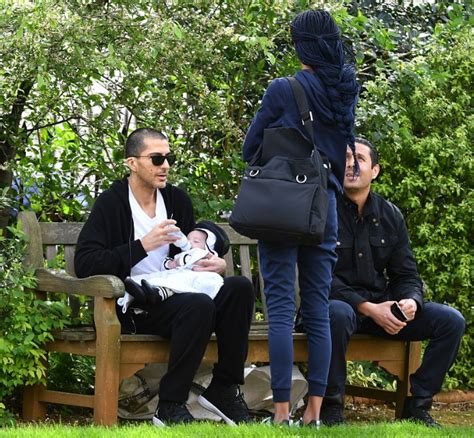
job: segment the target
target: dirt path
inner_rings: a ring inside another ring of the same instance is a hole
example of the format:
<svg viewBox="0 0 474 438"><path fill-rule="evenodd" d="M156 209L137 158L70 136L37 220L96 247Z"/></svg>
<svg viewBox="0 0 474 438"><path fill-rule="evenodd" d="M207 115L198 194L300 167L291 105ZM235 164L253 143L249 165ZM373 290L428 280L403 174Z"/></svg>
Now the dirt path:
<svg viewBox="0 0 474 438"><path fill-rule="evenodd" d="M445 403L435 402L432 409L431 414L436 421L445 426L453 425L466 426L474 426L474 402ZM375 404L369 405L359 403L355 404L346 404L345 415L348 422L357 424L361 422L370 423L385 421L389 421L394 419L394 409L384 404Z"/></svg>

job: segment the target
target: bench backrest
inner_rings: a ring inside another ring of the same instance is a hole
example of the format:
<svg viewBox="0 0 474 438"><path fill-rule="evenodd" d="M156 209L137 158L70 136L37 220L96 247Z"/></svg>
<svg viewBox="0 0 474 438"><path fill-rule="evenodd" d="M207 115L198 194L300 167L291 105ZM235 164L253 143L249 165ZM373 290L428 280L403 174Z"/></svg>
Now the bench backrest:
<svg viewBox="0 0 474 438"><path fill-rule="evenodd" d="M31 212L22 212L20 218L23 223L23 228L26 232L29 240L28 249L28 263L36 267L44 267L46 263L50 266L58 264L70 274L74 276L74 253L77 240L83 225L81 222L37 222L35 214ZM256 241L236 233L228 224L218 224L225 230L229 237L231 248L224 258L227 263L226 276L242 275L248 278L253 284L257 294L256 319L267 321L267 316L263 288L263 283L260 272ZM73 307L78 306L74 303Z"/></svg>

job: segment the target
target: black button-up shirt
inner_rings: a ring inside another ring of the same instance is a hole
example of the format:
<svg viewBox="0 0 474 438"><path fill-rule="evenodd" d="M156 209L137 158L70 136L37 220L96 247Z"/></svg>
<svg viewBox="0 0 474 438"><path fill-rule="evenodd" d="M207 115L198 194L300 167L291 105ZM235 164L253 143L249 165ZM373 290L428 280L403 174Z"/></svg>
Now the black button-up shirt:
<svg viewBox="0 0 474 438"><path fill-rule="evenodd" d="M412 298L418 303L418 311L422 310L423 300L423 286L409 242L408 232L401 212L397 207L377 194L370 192L361 216L358 212L357 205L343 195L338 196L338 224L339 228L337 246L338 261L334 273L331 294L330 298L345 301L357 310L357 305L366 301L378 303L393 299L398 301L404 298Z"/></svg>

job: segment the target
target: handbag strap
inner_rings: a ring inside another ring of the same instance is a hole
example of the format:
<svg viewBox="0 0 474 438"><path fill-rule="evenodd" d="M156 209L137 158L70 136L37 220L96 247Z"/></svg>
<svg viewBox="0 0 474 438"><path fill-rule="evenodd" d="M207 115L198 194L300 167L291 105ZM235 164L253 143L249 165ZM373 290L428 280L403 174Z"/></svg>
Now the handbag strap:
<svg viewBox="0 0 474 438"><path fill-rule="evenodd" d="M303 87L297 79L293 77L286 78L289 80L299 110L302 123L308 133L311 140L315 148L317 147L315 141L314 134L313 117L312 113L309 109L309 107L305 91Z"/></svg>

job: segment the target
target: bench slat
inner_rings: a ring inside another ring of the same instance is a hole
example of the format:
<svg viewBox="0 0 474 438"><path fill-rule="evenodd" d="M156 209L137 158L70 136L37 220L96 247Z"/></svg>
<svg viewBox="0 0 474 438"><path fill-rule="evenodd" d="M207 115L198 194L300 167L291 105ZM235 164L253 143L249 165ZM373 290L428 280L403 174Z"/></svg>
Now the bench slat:
<svg viewBox="0 0 474 438"><path fill-rule="evenodd" d="M82 407L90 408L94 408L94 395L88 395L65 392L55 391L43 389L43 390L39 392L39 401L59 404L63 404Z"/></svg>
<svg viewBox="0 0 474 438"><path fill-rule="evenodd" d="M40 222L39 224L41 232L43 245L75 245L77 241L80 232L83 226L83 223L69 222Z"/></svg>
<svg viewBox="0 0 474 438"><path fill-rule="evenodd" d="M234 263L232 249L231 247L230 250L225 254L224 258L226 262L226 271L225 275L228 276L234 276L235 274L234 267Z"/></svg>
<svg viewBox="0 0 474 438"><path fill-rule="evenodd" d="M252 282L252 277L250 259L250 255L249 246L247 245L240 245L239 249L240 255L241 271L241 275L245 276L247 278Z"/></svg>
<svg viewBox="0 0 474 438"><path fill-rule="evenodd" d="M58 252L58 248L57 245L48 245L46 248L46 260L49 261L53 261L56 257Z"/></svg>
<svg viewBox="0 0 474 438"><path fill-rule="evenodd" d="M65 255L65 268L66 272L75 277L74 260L75 246L71 245L67 245L64 247Z"/></svg>
<svg viewBox="0 0 474 438"><path fill-rule="evenodd" d="M236 232L233 228L231 228L229 224L225 223L218 223L219 226L222 227L227 234L231 243L232 242L233 245L251 245L256 243L256 241L249 238L241 235Z"/></svg>

